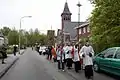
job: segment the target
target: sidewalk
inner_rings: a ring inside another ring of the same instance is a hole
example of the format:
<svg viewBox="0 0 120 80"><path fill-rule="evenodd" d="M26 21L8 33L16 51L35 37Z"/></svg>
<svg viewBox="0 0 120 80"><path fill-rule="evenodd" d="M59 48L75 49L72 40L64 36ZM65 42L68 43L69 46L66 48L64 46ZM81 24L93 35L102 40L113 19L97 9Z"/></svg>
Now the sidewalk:
<svg viewBox="0 0 120 80"><path fill-rule="evenodd" d="M7 64L2 64L2 61L0 59L0 79L9 69L10 68L11 68L14 63L19 59L20 54L16 53L18 54L15 56L12 54L8 54L8 56L5 60L5 63ZM25 50L21 50L20 53L23 54Z"/></svg>

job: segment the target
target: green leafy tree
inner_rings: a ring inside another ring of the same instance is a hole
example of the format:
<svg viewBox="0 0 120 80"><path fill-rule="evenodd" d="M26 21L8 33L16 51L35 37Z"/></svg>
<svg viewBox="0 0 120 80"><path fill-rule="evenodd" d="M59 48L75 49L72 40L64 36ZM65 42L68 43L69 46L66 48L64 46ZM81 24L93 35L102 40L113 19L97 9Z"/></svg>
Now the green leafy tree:
<svg viewBox="0 0 120 80"><path fill-rule="evenodd" d="M30 28L29 32L26 32L25 35L27 39L27 44L30 45L35 45L33 44L38 43L42 45L46 45L47 41L46 43L47 39L47 36L43 34L40 34L40 31L36 28L35 30L31 29Z"/></svg>
<svg viewBox="0 0 120 80"><path fill-rule="evenodd" d="M9 27L4 27L1 29L1 33L2 32L4 36L8 36L8 35L11 30Z"/></svg>
<svg viewBox="0 0 120 80"><path fill-rule="evenodd" d="M95 8L92 13L92 17L91 15L90 20L91 36L94 47L97 53L98 52L99 52L109 47L118 46L120 46L120 32L119 34L120 30L120 8L119 4L120 6L120 1L118 0L89 0L93 3L91 4L94 4Z"/></svg>
<svg viewBox="0 0 120 80"><path fill-rule="evenodd" d="M40 43L41 45L45 45L47 42L47 36L43 34L40 34L39 30L36 28L35 30L31 29L28 31L22 30L21 29L19 34L19 32L19 31L14 28L15 29L10 29L7 27L3 27L3 29L1 29L2 33L6 36L7 36L9 45L19 44L19 35L20 35L20 40L21 46L24 45L34 45L36 43Z"/></svg>
<svg viewBox="0 0 120 80"><path fill-rule="evenodd" d="M8 35L8 41L9 45L18 44L19 42L19 34L17 30L14 29L10 31Z"/></svg>

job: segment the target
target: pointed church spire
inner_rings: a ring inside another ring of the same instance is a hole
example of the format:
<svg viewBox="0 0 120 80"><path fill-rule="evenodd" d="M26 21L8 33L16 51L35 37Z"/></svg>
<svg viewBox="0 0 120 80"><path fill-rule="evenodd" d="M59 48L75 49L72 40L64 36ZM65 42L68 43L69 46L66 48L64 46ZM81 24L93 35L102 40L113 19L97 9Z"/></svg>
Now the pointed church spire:
<svg viewBox="0 0 120 80"><path fill-rule="evenodd" d="M62 20L63 21L71 21L71 16L72 14L69 9L67 1L66 0L64 7L63 13L61 14Z"/></svg>
<svg viewBox="0 0 120 80"><path fill-rule="evenodd" d="M67 0L66 1L63 12L62 14L71 14L71 13L68 6Z"/></svg>

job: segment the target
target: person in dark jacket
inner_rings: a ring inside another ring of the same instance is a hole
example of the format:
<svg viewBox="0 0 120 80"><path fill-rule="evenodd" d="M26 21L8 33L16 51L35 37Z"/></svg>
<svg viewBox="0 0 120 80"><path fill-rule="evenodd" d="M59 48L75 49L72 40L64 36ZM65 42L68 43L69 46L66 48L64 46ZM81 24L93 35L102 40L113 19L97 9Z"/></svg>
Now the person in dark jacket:
<svg viewBox="0 0 120 80"><path fill-rule="evenodd" d="M13 50L14 56L16 56L17 48L16 44L14 47L14 52Z"/></svg>
<svg viewBox="0 0 120 80"><path fill-rule="evenodd" d="M32 49L33 51L33 47L32 45Z"/></svg>
<svg viewBox="0 0 120 80"><path fill-rule="evenodd" d="M3 43L4 47L3 46L1 51L0 49L0 53L2 54L2 64L5 64L4 59L7 58L6 49L7 51L7 49Z"/></svg>
<svg viewBox="0 0 120 80"><path fill-rule="evenodd" d="M52 59L52 55L51 50L52 50L52 46L49 46L48 49L48 55L47 59L50 60Z"/></svg>

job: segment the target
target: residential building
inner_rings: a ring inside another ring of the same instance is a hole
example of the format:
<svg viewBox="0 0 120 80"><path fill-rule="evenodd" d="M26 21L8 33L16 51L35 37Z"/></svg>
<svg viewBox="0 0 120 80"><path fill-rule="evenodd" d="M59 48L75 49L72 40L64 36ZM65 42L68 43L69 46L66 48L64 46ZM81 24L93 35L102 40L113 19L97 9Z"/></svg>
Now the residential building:
<svg viewBox="0 0 120 80"><path fill-rule="evenodd" d="M85 22L84 24L80 25L74 29L77 29L78 33L76 34L79 34L79 39L84 38L89 38L90 36L90 31L89 22Z"/></svg>

